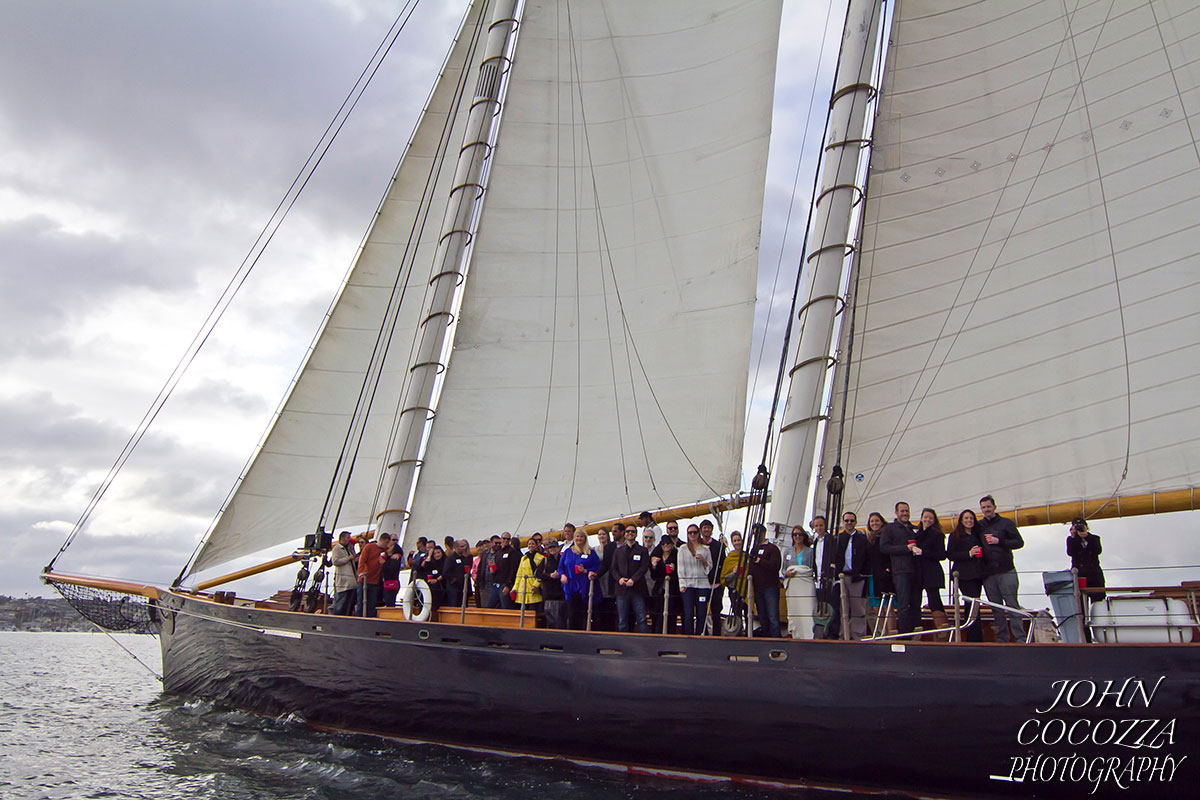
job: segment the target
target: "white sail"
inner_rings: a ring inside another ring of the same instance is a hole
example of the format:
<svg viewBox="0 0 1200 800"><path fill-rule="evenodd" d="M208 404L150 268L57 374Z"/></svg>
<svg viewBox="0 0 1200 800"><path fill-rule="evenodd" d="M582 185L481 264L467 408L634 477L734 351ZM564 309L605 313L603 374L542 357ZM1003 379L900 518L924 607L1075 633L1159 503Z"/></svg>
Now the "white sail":
<svg viewBox="0 0 1200 800"><path fill-rule="evenodd" d="M780 10L779 0L561 3L526 2L503 116L450 363L413 501L409 534L474 536L502 529L525 530L715 496L738 487L755 278Z"/></svg>
<svg viewBox="0 0 1200 800"><path fill-rule="evenodd" d="M1195 486L1200 472L1200 159L1196 136L1200 128L1200 14L1192 2L1044 2L1023 4L905 0L897 5L869 183L845 434L846 508L888 512L897 499L949 512L976 505L981 494L993 493L1002 507L1025 507ZM823 460L825 477L834 463L837 428L831 425ZM837 420L844 400L839 376L831 412Z"/></svg>
<svg viewBox="0 0 1200 800"><path fill-rule="evenodd" d="M473 86L476 64L468 62L486 1L477 0L470 9L349 279L274 425L192 566L193 573L281 543L298 540L319 521L345 440L356 416L359 394L382 326L390 312L397 320L344 501L337 519L341 525L369 523L409 356L413 331L419 319L438 237L438 226L454 172L452 167L438 171L431 200L426 194L426 182L448 143L461 142L464 114L457 91L464 69L468 69L467 86ZM415 229L419 234L415 250L408 245ZM431 205L430 219L421 229L421 220ZM407 271L407 286L396 281ZM402 291L405 297L397 312L395 306ZM452 113L454 130L445 130Z"/></svg>

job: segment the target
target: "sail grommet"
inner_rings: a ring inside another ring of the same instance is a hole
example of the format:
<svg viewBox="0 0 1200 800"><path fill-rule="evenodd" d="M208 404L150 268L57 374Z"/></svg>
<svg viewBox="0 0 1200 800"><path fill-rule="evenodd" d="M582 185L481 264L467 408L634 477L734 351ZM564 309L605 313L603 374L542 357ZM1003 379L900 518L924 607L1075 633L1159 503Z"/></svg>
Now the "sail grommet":
<svg viewBox="0 0 1200 800"><path fill-rule="evenodd" d="M428 640L430 637L430 632L426 629L421 629L418 633L418 638L422 640Z"/></svg>
<svg viewBox="0 0 1200 800"><path fill-rule="evenodd" d="M786 651L780 650L770 650L767 657L772 661L781 662L788 660L788 655Z"/></svg>

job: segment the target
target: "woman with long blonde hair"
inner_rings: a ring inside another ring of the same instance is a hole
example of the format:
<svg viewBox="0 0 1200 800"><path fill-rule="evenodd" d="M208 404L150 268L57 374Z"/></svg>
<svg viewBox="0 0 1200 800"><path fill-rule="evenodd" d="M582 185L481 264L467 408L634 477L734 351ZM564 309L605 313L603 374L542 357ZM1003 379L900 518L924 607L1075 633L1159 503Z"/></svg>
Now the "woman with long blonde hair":
<svg viewBox="0 0 1200 800"><path fill-rule="evenodd" d="M575 528L574 524L568 523L564 526L564 531L572 537L572 543L561 556L559 564L560 582L563 587L570 612L570 627L575 630L585 630L587 625L588 603L589 592L601 565L600 557L593 551L588 542L586 532Z"/></svg>
<svg viewBox="0 0 1200 800"><path fill-rule="evenodd" d="M711 587L708 576L711 565L711 553L709 548L701 542L699 527L693 524L688 526L686 545L679 550L678 560L679 582L683 612L682 631L683 635L703 635L707 617L708 603Z"/></svg>

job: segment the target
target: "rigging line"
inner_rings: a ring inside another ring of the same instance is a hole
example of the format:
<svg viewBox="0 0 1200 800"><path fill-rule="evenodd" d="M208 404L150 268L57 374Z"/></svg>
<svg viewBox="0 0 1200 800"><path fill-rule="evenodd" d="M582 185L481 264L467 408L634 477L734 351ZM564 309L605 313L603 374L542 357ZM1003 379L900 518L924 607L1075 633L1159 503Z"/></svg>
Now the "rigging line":
<svg viewBox="0 0 1200 800"><path fill-rule="evenodd" d="M791 229L791 223L797 190L808 142L817 89L819 82L818 78L828 38L828 31L833 5L832 0L827 5L827 12L823 29L826 33L822 38L815 69L813 73L813 81L794 175L772 287L769 297L774 298L777 293L788 236ZM761 370L764 362L767 338L774 309L774 304L768 301L766 318L759 344L759 354L750 388L750 398L756 394ZM749 428L752 405L748 400L744 428Z"/></svg>
<svg viewBox="0 0 1200 800"><path fill-rule="evenodd" d="M1005 248L1011 239L1012 233L1026 206L1049 155L1050 150L1044 150L1041 164L1033 180L1028 181L1028 188L990 266L982 273L984 278L975 296L967 305L967 311L957 330L951 335L949 345L908 420L901 426L907 409L916 396L920 380L932 361L934 352L948 326L951 313L958 303L967 281L971 276L983 243L996 220L997 213L1017 166L1017 160L1012 161L1005 185L997 194L997 198L975 251L939 330L904 406L872 470L872 477L862 496L868 496L877 484L882 472L880 467L898 447L946 362L958 338L966 328L966 324ZM1065 50L1070 30L1069 15L1064 6L1064 34L1054 61L1047 72L1041 95L1031 114L1021 142L1016 152L1023 151L1032 131L1037 114L1046 98L1046 92L1059 60ZM1057 140L1081 88L1077 83L1060 119L1053 140ZM1085 73L1100 39L1098 34L1092 51L1079 74ZM1110 2L1109 13L1100 27L1101 35L1113 8Z"/></svg>
<svg viewBox="0 0 1200 800"><path fill-rule="evenodd" d="M767 422L761 464L766 465L774 463L776 452L775 420L778 412L787 370L787 362L792 334L797 317L796 310L804 272L804 257L807 251L812 230L817 196L823 171L818 161L818 166L813 172L813 181L801 246L801 254L797 264L796 276L781 348L780 356L771 408ZM833 103L827 104L824 129L828 130ZM836 64L840 62L844 47L844 40L839 46ZM849 3L847 3L846 18L849 14ZM808 124L806 121L805 135L807 138ZM833 81L836 84L836 66ZM814 96L816 89L816 83L814 79ZM825 29L828 33L828 18ZM781 247L780 259L784 253ZM823 50L825 36L821 44Z"/></svg>
<svg viewBox="0 0 1200 800"><path fill-rule="evenodd" d="M846 435L846 425L853 360L854 338L859 307L862 266L862 245L865 236L866 218L865 206L858 213L856 238L858 246L850 257L850 266L853 276L853 290L847 284L847 290L852 296L848 330L845 339L845 356L842 407L838 425L838 436L834 462L836 466L842 464L843 447ZM874 68L873 85L882 91L884 65L887 54L883 45L889 38L885 30L886 18L881 25L880 38L876 48L879 55ZM854 408L856 412L862 377L861 370L856 370L855 377ZM868 165L863 183L863 198L870 196L871 171ZM852 441L855 416L851 416L849 437ZM871 287L868 279L867 293Z"/></svg>
<svg viewBox="0 0 1200 800"><path fill-rule="evenodd" d="M673 428L664 410L644 365L625 312L614 265L611 256L611 247L608 241L607 232L601 207L594 165L590 156L591 146L585 106L580 93L580 114L585 150L588 154L588 158L593 197L599 222L598 239L598 248L608 255L607 262L613 281L614 291L626 340L626 351L632 384L632 362L628 360L628 355L631 348L647 387L666 428L688 465L709 491L716 495L720 494L700 472L683 446ZM635 398L634 403L635 417L638 421L639 434L645 451L645 442L640 421L640 412ZM644 153L644 149L636 123L633 127L639 148ZM628 95L623 77L621 83L623 97L628 103ZM651 473L652 491L663 501L653 484L653 477ZM618 56L617 61L619 74L623 74ZM656 208L659 201L658 194L654 193ZM602 7L607 22L607 11ZM659 214L660 224L662 216L660 208ZM649 472L648 453L647 455L647 467Z"/></svg>
<svg viewBox="0 0 1200 800"><path fill-rule="evenodd" d="M245 282L304 190L348 119L382 62L381 50L386 54L411 17L419 0L408 0L394 20L295 177L198 331L138 427L69 537L51 563L70 545L119 471L138 444L202 348ZM207 534L196 547L177 580L182 579L192 558L197 555L207 539Z"/></svg>
<svg viewBox="0 0 1200 800"><path fill-rule="evenodd" d="M838 436L835 457L835 464L842 463L843 444L846 431L847 412L850 389L850 375L853 363L853 348L857 314L859 306L859 289L861 281L861 259L852 257L853 283L852 295L853 301L851 305L848 331L846 337L846 351L844 365L844 377L841 415L838 424ZM858 216L859 229L857 238L861 243L865 221L865 213ZM868 194L870 181L870 172L864 185L864 197ZM856 371L856 381L855 404L857 404L857 381L861 380L861 371Z"/></svg>
<svg viewBox="0 0 1200 800"><path fill-rule="evenodd" d="M785 333L785 341L783 346L768 430L768 437L764 445L764 460L769 456L774 459L777 453L770 453L771 433L787 375L787 361L790 339L794 324L797 320L796 305L804 274L805 257L807 253L810 239L814 231L814 215L817 211L816 197L826 170L822 167L814 172L814 181L808 219L794 291L788 326ZM804 442L799 446L806 451L810 448L815 448L815 444L812 440L819 431L819 425L806 428ZM827 111L826 124L827 135L834 104L832 94L837 91L837 75L835 71L831 92L831 100ZM823 381L818 381L814 387L814 395L809 401L810 406L823 398L825 386ZM824 228L821 233L822 241L827 237L834 221L831 216L825 219ZM844 148L839 148L838 163L834 170L835 175L843 159L848 158ZM873 127L873 121L866 117L870 110L871 102L868 98L864 113L864 125L870 123ZM853 105L859 101L859 93L855 92L851 97L851 111L847 119L853 118ZM861 75L867 52L864 48L856 75ZM869 24L874 26L874 15L880 13L880 5L875 3L872 8L872 18ZM837 62L840 66L845 47L844 39L839 48ZM881 38L886 35L885 26L881 23L877 36ZM850 3L846 5L845 25L849 25ZM808 480L808 476L796 475L795 481ZM855 155L856 162L862 160L861 148ZM849 221L847 221L845 238L849 237ZM876 49L882 61L882 50ZM849 137L851 132L847 131L845 135ZM856 173L861 172L861 167ZM833 343L831 336L831 348Z"/></svg>
<svg viewBox="0 0 1200 800"><path fill-rule="evenodd" d="M555 343L557 338L559 290L558 286L561 246L561 175L562 169L561 132L558 128L561 123L561 23L561 15L556 5L555 10L555 73L554 82L555 142L554 146L555 160L554 180L555 184L554 227L555 239L553 291L551 345L546 392L545 409L538 458L524 508L513 530L520 532L530 510L545 455L554 382L556 351Z"/></svg>
<svg viewBox="0 0 1200 800"><path fill-rule="evenodd" d="M1099 152L1093 135L1089 140L1093 154L1101 205L1104 214L1105 228L1113 274L1113 283L1120 325L1124 364L1126 411L1125 452L1122 473L1105 505L1110 504L1116 497L1128 475L1132 440L1132 405L1131 372L1126 322L1120 283L1120 277L1111 227L1111 223L1104 184L1104 173L1101 167ZM1079 57L1071 25L1071 18L1067 17L1066 24L1078 81L1078 89L1088 132L1093 129L1087 98L1084 76L1086 65L1082 70L1079 66ZM1103 24L1096 40L1103 35ZM1110 3L1109 16L1114 7ZM1105 24L1109 21L1106 15Z"/></svg>
<svg viewBox="0 0 1200 800"><path fill-rule="evenodd" d="M162 675L157 672L117 639L114 637L113 633L89 618L85 617L92 624L101 632L105 634L109 639L119 647L136 662L145 669L160 682L164 681Z"/></svg>
<svg viewBox="0 0 1200 800"><path fill-rule="evenodd" d="M670 505L658 491L646 443L646 433L642 423L630 353L632 335L624 335L623 340L625 360L630 387L630 402L634 412L637 441L641 444L642 456L646 469L651 491L663 507ZM625 133L625 143L628 154L629 130L633 131L639 152L645 153L640 140L640 133L626 87L620 55L615 46L611 22L608 17L606 8L601 7L612 55L621 76L622 98L622 121ZM606 258L613 273L615 286L615 266L612 262L612 252L605 235L601 245L601 232L604 227L594 161L591 154L590 139L587 139L586 156L592 184L592 196L597 236L597 257L602 277ZM631 198L630 213L633 213L633 175L632 159L627 157L626 166ZM622 462L622 473L625 480L626 503L633 504L629 494L628 470ZM617 297L619 313L624 317L624 309L618 293ZM581 114L583 114L582 87L582 76L580 76L580 94ZM614 366L614 395L620 395L616 383ZM586 137L586 117L583 121ZM622 447L622 461L625 453Z"/></svg>
<svg viewBox="0 0 1200 800"><path fill-rule="evenodd" d="M581 256L581 221L582 187L579 182L579 158L576 148L576 137L574 133L575 96L578 91L581 116L583 105L583 89L578 57L575 48L575 35L570 0L566 1L569 58L568 63L569 84L572 88L572 172L573 188L575 249L574 258L576 274L576 326L577 332L581 322L578 315L579 275L579 263ZM580 434L579 403L579 384L581 368L577 358L576 367L577 381L576 432L573 456L573 463L564 518L570 520L574 493L576 486Z"/></svg>
<svg viewBox="0 0 1200 800"><path fill-rule="evenodd" d="M1187 111L1187 107L1183 101L1182 94L1175 71L1175 67L1172 63L1162 30L1162 25L1157 16L1153 2L1146 2L1154 19L1156 32L1157 32L1164 57L1167 63L1167 71L1170 73L1175 91L1175 95L1180 104L1180 109L1189 134L1189 138L1197 157L1197 161L1200 162L1200 146L1197 142L1197 137L1192 125L1191 117Z"/></svg>
<svg viewBox="0 0 1200 800"><path fill-rule="evenodd" d="M332 497L337 490L337 483L343 479L341 475L342 466L347 457L347 449L354 436L355 429L360 426L365 431L366 422L370 412L370 399L364 408L364 394L374 365L378 361L378 369L381 373L382 367L382 360L386 355L386 345L382 357L379 353L380 336L377 337L372 354L371 362L365 374L352 412L349 426L331 476L331 482L324 501L321 516L317 525L322 525L326 522ZM348 489L355 461L351 460L344 477L344 483L337 510L333 516L331 528L336 527L338 517L340 513L345 494ZM382 55L371 74L372 80L397 39L393 37L392 41ZM395 283L384 311L385 319L389 312L396 293ZM404 291L402 291L400 299L397 303L397 310L403 302ZM409 15L404 21L401 30L412 16L412 10ZM400 269L397 276L397 283L404 270ZM406 244L406 256L409 245ZM407 280L405 280L405 291L407 287ZM411 9L415 11L415 5ZM403 256L400 264L403 264ZM428 181L426 187L428 190ZM380 333L382 335L382 326ZM371 398L373 401L373 392ZM361 440L361 431L359 435Z"/></svg>
<svg viewBox="0 0 1200 800"><path fill-rule="evenodd" d="M391 291L369 365L360 388L360 393L334 474L334 481L356 427L358 432L330 530L336 528L348 493L352 474L360 452L368 421L383 375L383 368L392 344L416 260L418 249L427 225L437 187L451 144L454 126L468 85L472 65L481 34L483 7L482 3L449 107L452 111L446 115L418 206ZM388 457L384 456L367 525L371 525L386 475ZM401 380L398 404L411 377L410 373ZM444 63L448 64L458 43L457 36L447 53ZM397 420L388 439L388 454L395 439ZM410 343L409 360L416 347L417 328ZM426 103L431 103L441 77L440 73ZM430 289L427 283L423 291L421 309ZM362 403L369 384L370 392L364 408ZM328 513L329 496L323 516Z"/></svg>
<svg viewBox="0 0 1200 800"><path fill-rule="evenodd" d="M106 493L165 405L223 317L280 228L334 142L370 79L364 84L360 76L309 155L247 252L182 355L128 440L64 542L47 566L51 568L76 538ZM347 110L347 104L357 89L359 94ZM370 70L374 54L363 71ZM383 41L392 34L390 28Z"/></svg>
<svg viewBox="0 0 1200 800"><path fill-rule="evenodd" d="M230 489L208 527L208 534L199 541L181 570L172 586L179 585L186 576L188 567L206 542L208 537L219 520L225 508L241 483L265 441L291 394L281 400L266 428L259 438L260 445L247 459L243 465L238 479ZM337 302L340 298L340 294L331 303L326 312L324 323L319 327L308 347L308 357L310 357L333 312ZM382 208L387 200L388 190L385 191L376 208L375 215L360 239L359 250L359 256L365 246L368 237ZM294 388L307 363L307 357L297 369L292 378L292 387ZM453 48L453 43L443 62L441 72L444 72ZM410 147L420 123L419 119L409 137ZM431 101L436 84L436 80L426 99L425 106ZM351 269L347 273L343 288L350 277ZM464 14L464 23L469 12L469 8ZM336 527L336 517L333 525ZM395 177L395 170L393 176L393 182ZM399 170L400 164L395 169Z"/></svg>

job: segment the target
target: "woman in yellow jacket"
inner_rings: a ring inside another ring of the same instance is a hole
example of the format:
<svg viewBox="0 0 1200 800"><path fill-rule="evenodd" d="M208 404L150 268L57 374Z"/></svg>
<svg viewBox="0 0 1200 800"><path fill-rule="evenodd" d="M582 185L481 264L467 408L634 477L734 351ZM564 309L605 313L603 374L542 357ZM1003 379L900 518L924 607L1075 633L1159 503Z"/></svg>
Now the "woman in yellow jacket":
<svg viewBox="0 0 1200 800"><path fill-rule="evenodd" d="M529 539L529 550L521 556L516 574L513 590L518 607L524 606L527 612L540 613L542 609L542 599L540 585L540 580L536 577L538 568L545 558L542 552L542 536L536 533Z"/></svg>

